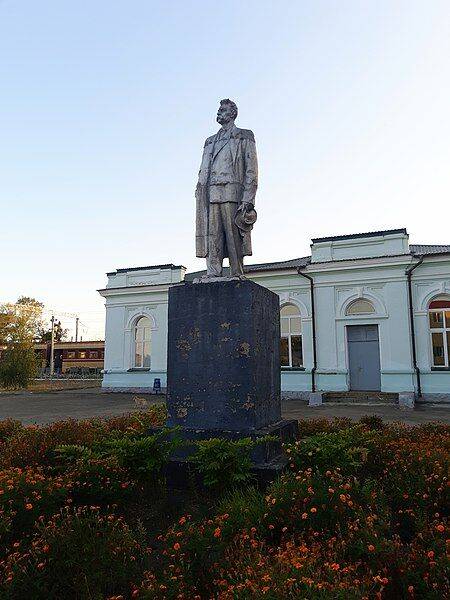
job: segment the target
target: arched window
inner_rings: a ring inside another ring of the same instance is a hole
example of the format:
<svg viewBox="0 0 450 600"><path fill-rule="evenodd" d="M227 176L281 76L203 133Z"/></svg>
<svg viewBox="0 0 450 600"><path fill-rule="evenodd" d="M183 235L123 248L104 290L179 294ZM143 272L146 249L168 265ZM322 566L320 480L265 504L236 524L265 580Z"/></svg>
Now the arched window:
<svg viewBox="0 0 450 600"><path fill-rule="evenodd" d="M301 321L300 313L298 308L291 303L282 307L280 312L281 328L281 345L280 350L281 366L288 367L301 367L303 363Z"/></svg>
<svg viewBox="0 0 450 600"><path fill-rule="evenodd" d="M136 324L134 331L134 368L150 368L151 358L151 323L149 317L140 317Z"/></svg>
<svg viewBox="0 0 450 600"><path fill-rule="evenodd" d="M346 316L357 315L364 315L371 314L375 313L375 309L373 305L369 300L363 299L357 299L350 303L346 311Z"/></svg>
<svg viewBox="0 0 450 600"><path fill-rule="evenodd" d="M429 323L431 339L433 362L433 367L450 367L450 299L447 297L443 298L438 298L431 302L429 306Z"/></svg>

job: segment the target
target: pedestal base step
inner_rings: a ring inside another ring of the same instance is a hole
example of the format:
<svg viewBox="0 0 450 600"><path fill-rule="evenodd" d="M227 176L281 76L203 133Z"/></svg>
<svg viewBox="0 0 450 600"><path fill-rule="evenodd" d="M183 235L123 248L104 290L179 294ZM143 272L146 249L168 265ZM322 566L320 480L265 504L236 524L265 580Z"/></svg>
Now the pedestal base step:
<svg viewBox="0 0 450 600"><path fill-rule="evenodd" d="M203 483L201 475L197 472L193 464L187 459L183 460L172 459L165 467L163 471L168 488L175 490L187 490L191 488L202 490L206 489ZM288 459L281 455L268 462L257 463L252 466L248 483L253 484L263 489L275 480L281 474L288 464Z"/></svg>
<svg viewBox="0 0 450 600"><path fill-rule="evenodd" d="M195 442L217 438L235 441L240 439L249 438L255 441L261 440L251 451L252 468L251 472L258 484L265 485L276 478L286 466L287 460L283 453L282 447L283 443L291 442L298 438L298 420L282 420L269 426L256 430L233 431L218 429L203 429L181 428L170 435L181 437L186 442L174 452L164 470L165 475L168 486L178 489L183 489L194 484L201 487L201 480L196 472L193 463L189 460L195 451ZM159 432L164 428L154 428L147 430L149 434ZM268 436L275 439L263 440Z"/></svg>

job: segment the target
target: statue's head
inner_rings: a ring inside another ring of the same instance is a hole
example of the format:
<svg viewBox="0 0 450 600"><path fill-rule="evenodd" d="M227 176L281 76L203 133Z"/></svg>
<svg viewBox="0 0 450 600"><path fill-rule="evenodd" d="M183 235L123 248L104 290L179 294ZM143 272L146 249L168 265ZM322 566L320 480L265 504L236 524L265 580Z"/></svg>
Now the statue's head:
<svg viewBox="0 0 450 600"><path fill-rule="evenodd" d="M217 114L217 119L216 119L219 124L224 125L236 119L238 114L238 109L236 103L229 99L224 99L220 101L220 105Z"/></svg>

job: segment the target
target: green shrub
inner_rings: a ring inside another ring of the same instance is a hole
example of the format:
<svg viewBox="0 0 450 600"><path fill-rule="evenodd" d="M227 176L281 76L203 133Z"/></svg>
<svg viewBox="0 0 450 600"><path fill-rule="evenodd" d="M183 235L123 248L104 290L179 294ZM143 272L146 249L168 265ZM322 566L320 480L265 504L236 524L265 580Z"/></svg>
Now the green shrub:
<svg viewBox="0 0 450 600"><path fill-rule="evenodd" d="M365 415L359 419L359 423L367 429L376 431L384 429L384 424L382 418L378 415Z"/></svg>
<svg viewBox="0 0 450 600"><path fill-rule="evenodd" d="M37 465L49 467L54 465L55 460L59 460L58 453L54 450L61 445L77 445L92 449L95 445L105 441L125 437L134 438L145 434L148 428L161 423L165 416L165 411L158 405L152 405L147 411L122 415L109 418L96 418L79 421L69 419L42 426L11 427L10 423L6 426L8 439L1 449L0 460L0 468L19 467L24 468L31 465Z"/></svg>
<svg viewBox="0 0 450 600"><path fill-rule="evenodd" d="M7 348L0 361L0 386L10 389L26 388L36 376L37 370L37 364L34 350L32 346L28 344L14 344Z"/></svg>
<svg viewBox="0 0 450 600"><path fill-rule="evenodd" d="M336 417L332 419L321 417L323 418L307 419L298 419L300 437L303 438L320 433L328 433L335 432L347 429L354 425L353 421L349 418L345 417Z"/></svg>
<svg viewBox="0 0 450 600"><path fill-rule="evenodd" d="M71 468L66 472L71 482L71 497L75 505L93 504L96 505L106 505L114 503L122 502L129 497L136 490L137 482L131 478L129 474L124 468L120 467L116 457L109 456L101 458L91 458L87 460L80 460Z"/></svg>
<svg viewBox="0 0 450 600"><path fill-rule="evenodd" d="M116 461L117 465L132 475L139 476L157 475L168 460L173 451L183 443L173 430L164 430L155 434L146 436L114 435L108 437L95 443L90 447L76 444L60 445L55 450L56 463L68 464L87 465L96 460L109 459Z"/></svg>
<svg viewBox="0 0 450 600"><path fill-rule="evenodd" d="M56 422L42 427L32 425L21 428L10 437L2 450L0 458L0 466L4 468L15 467L25 468L29 466L50 466L54 459L54 449L61 444L91 445L100 434L96 427L88 421L78 421L70 419L65 421Z"/></svg>
<svg viewBox="0 0 450 600"><path fill-rule="evenodd" d="M159 473L168 460L173 451L181 445L181 439L170 430L165 430L160 433L143 437L134 438L124 437L110 441L99 447L104 454L116 457L119 465L131 473L139 476L146 475L155 475Z"/></svg>
<svg viewBox="0 0 450 600"><path fill-rule="evenodd" d="M111 514L101 514L97 509L85 507L74 511L67 509L54 517L48 522L39 524L30 544L25 541L17 544L0 566L0 584L3 589L2 596L6 600L21 600L28 598L35 600L60 600L103 599L128 591L141 574L148 558L142 531L132 531L121 518Z"/></svg>
<svg viewBox="0 0 450 600"><path fill-rule="evenodd" d="M251 452L257 444L274 440L267 438L256 440L249 438L233 440L215 438L197 441L195 453L189 458L202 478L205 487L221 490L246 483L252 478L251 469L252 465Z"/></svg>
<svg viewBox="0 0 450 600"><path fill-rule="evenodd" d="M293 468L304 470L309 467L321 470L339 467L346 473L356 474L368 459L369 453L376 448L375 439L376 434L359 426L354 427L331 433L320 433L298 441L294 443L285 445L285 451Z"/></svg>
<svg viewBox="0 0 450 600"><path fill-rule="evenodd" d="M19 432L23 427L21 422L17 420L9 419L4 420L0 421L0 444L8 441L11 437Z"/></svg>
<svg viewBox="0 0 450 600"><path fill-rule="evenodd" d="M375 482L360 483L352 476L342 474L339 469L332 469L322 473L308 468L305 472L285 473L268 488L266 494L266 509L264 518L257 527L272 539L278 540L285 529L287 535L297 532L313 531L320 532L326 537L335 535L338 531L343 532L346 527L351 527L367 514L377 511L377 527L384 527L387 519L386 501L382 492L377 492ZM369 531L368 523L364 529Z"/></svg>
<svg viewBox="0 0 450 600"><path fill-rule="evenodd" d="M236 489L224 495L217 508L217 514L221 515L226 514L228 518L224 527L227 530L231 530L233 533L242 529L247 529L263 521L264 515L267 511L267 507L264 496L256 487L245 486Z"/></svg>
<svg viewBox="0 0 450 600"><path fill-rule="evenodd" d="M2 544L13 538L17 539L21 535L29 532L38 518L44 516L49 516L59 509L68 498L70 485L67 476L47 477L42 468L35 468L29 467L25 469L13 468L0 471L0 540Z"/></svg>
<svg viewBox="0 0 450 600"><path fill-rule="evenodd" d="M55 448L55 456L63 463L76 463L80 461L84 462L87 461L93 457L93 453L92 449L86 446L81 445L77 444L64 444Z"/></svg>

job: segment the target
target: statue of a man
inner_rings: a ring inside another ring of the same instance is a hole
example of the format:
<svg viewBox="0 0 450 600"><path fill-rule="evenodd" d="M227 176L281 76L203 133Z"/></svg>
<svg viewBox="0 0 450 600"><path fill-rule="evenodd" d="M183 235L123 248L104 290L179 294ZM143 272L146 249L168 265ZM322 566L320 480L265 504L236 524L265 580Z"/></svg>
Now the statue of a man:
<svg viewBox="0 0 450 600"><path fill-rule="evenodd" d="M217 115L217 120L221 127L218 133L206 139L196 192L196 255L207 259L207 278L223 276L223 258L228 257L230 264L230 277L243 277L243 257L252 254L251 241L251 230L256 219L254 207L257 184L257 157L253 131L237 128L234 123L238 113L237 105L229 99L221 100Z"/></svg>

